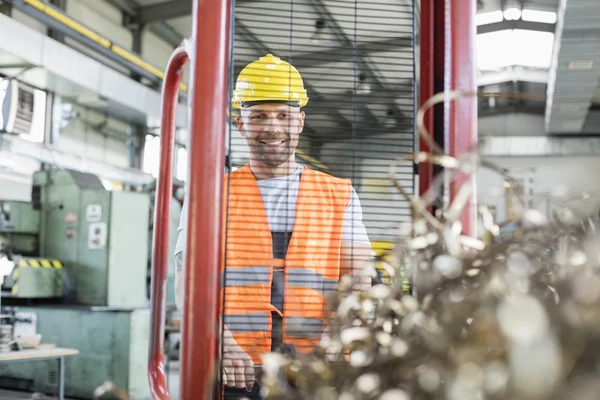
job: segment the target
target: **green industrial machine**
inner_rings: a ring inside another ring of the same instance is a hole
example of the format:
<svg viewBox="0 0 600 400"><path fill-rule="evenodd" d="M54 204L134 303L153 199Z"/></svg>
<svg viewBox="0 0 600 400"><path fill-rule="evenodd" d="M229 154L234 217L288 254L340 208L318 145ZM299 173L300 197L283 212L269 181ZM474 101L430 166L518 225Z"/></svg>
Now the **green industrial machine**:
<svg viewBox="0 0 600 400"><path fill-rule="evenodd" d="M130 399L150 399L147 374L147 359L149 339L148 330L150 319L149 309L136 309L132 310L101 307L35 306L36 307L18 307L18 314L23 315L34 314L36 318L37 332L41 334L44 342L54 344L58 347L78 349L80 353L65 360L65 395L72 398L91 399L94 389L109 380L129 394ZM0 387L12 389L50 393L55 393L58 378L56 361L34 361L23 363L0 364Z"/></svg>
<svg viewBox="0 0 600 400"><path fill-rule="evenodd" d="M31 203L19 201L6 201L0 200L0 253L14 253L27 256L38 255L38 242L40 218L39 211L34 210Z"/></svg>
<svg viewBox="0 0 600 400"><path fill-rule="evenodd" d="M64 290L63 284L64 280L63 264L60 260L52 259L51 260L38 257L39 251L40 216L39 210L34 210L32 204L28 202L6 201L0 201L0 254L7 254L14 262L14 268L11 274L7 276L2 285L3 290L9 292L11 297L26 298L57 298L63 296Z"/></svg>
<svg viewBox="0 0 600 400"><path fill-rule="evenodd" d="M42 342L78 349L81 353L66 360L65 393L67 397L91 399L94 390L108 380L127 391L133 400L150 398L146 369L149 331L148 284L152 205L150 192L108 191L97 176L70 170L41 170L33 175L32 203L11 203L10 228L0 228L6 248L15 263L15 268L4 284L3 312L31 316L34 331L42 335ZM19 388L34 391L47 391L56 389L56 375L52 373L53 364L47 360L27 363L0 364L0 387ZM54 293L46 299L39 298L49 287ZM52 270L61 276L48 276Z"/></svg>
<svg viewBox="0 0 600 400"><path fill-rule="evenodd" d="M71 290L67 295L72 303L99 306L122 307L144 307L147 303L147 289L146 285L148 233L150 213L150 200L148 194L132 192L107 191L98 176L72 171L38 171L33 177L32 208L41 210L40 237L40 251L42 256L51 256L63 261L70 281Z"/></svg>

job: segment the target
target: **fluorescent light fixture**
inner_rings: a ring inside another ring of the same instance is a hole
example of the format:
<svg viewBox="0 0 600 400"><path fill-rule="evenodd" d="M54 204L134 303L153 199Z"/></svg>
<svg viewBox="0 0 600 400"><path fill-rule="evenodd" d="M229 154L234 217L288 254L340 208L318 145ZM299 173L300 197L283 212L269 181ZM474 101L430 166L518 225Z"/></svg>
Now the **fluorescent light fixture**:
<svg viewBox="0 0 600 400"><path fill-rule="evenodd" d="M521 11L520 9L511 7L506 9L503 14L505 20L517 20L521 18Z"/></svg>
<svg viewBox="0 0 600 400"><path fill-rule="evenodd" d="M568 104L564 105L561 105L558 110L562 113L571 114L575 113L579 113L585 111L589 108L588 104Z"/></svg>
<svg viewBox="0 0 600 400"><path fill-rule="evenodd" d="M568 70L575 71L591 70L593 66L593 61L591 60L570 60L568 63Z"/></svg>
<svg viewBox="0 0 600 400"><path fill-rule="evenodd" d="M496 11L481 13L476 14L475 19L476 24L477 26L501 22L503 19L502 11L497 10L499 11Z"/></svg>
<svg viewBox="0 0 600 400"><path fill-rule="evenodd" d="M552 24L557 22L557 13L548 11L541 11L528 9L524 9L522 12L521 18L525 21L544 23Z"/></svg>

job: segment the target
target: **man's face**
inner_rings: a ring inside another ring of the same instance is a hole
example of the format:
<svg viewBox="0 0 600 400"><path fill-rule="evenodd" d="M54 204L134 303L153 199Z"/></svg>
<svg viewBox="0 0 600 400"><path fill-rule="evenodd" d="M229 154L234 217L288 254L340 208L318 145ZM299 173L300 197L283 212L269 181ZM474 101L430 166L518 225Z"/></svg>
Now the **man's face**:
<svg viewBox="0 0 600 400"><path fill-rule="evenodd" d="M261 104L241 109L241 115L237 120L239 130L246 139L254 159L266 166L275 167L287 162L293 154L298 144L299 136L303 129L304 123L304 112L300 111L300 108L282 104Z"/></svg>

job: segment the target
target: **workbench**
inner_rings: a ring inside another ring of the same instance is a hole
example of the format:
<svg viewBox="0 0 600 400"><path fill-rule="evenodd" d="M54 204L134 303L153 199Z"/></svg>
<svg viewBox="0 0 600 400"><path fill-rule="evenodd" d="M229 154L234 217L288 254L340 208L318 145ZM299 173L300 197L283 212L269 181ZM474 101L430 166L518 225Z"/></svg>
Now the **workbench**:
<svg viewBox="0 0 600 400"><path fill-rule="evenodd" d="M0 363L4 363L24 361L49 360L58 360L58 396L59 400L64 400L64 366L65 357L76 355L80 352L76 349L62 348L48 348L46 349L35 349L15 351L0 353Z"/></svg>

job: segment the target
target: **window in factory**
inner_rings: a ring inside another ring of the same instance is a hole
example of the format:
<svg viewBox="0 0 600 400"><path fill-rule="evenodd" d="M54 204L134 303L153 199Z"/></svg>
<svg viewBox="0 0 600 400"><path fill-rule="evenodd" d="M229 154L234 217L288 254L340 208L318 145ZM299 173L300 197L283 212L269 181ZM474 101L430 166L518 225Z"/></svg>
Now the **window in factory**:
<svg viewBox="0 0 600 400"><path fill-rule="evenodd" d="M12 133L17 134L22 138L31 141L43 143L44 136L46 113L46 92L36 89L17 81L0 77L0 119L0 129L4 129ZM5 118L10 118L11 122L5 121Z"/></svg>
<svg viewBox="0 0 600 400"><path fill-rule="evenodd" d="M519 66L548 69L550 67L554 42L554 37L553 33L525 30L504 30L477 35L477 65L479 70L495 70L511 66Z"/></svg>
<svg viewBox="0 0 600 400"><path fill-rule="evenodd" d="M550 23L548 24L556 23L557 19L557 13L555 12L543 11L527 9L524 9L522 12L521 18L525 21L544 23Z"/></svg>
<svg viewBox="0 0 600 400"><path fill-rule="evenodd" d="M44 135L46 119L46 92L41 90L36 89L33 93L34 95L33 100L34 104L31 128L28 134L21 134L20 137L27 140L40 143L44 142Z"/></svg>
<svg viewBox="0 0 600 400"><path fill-rule="evenodd" d="M159 168L160 150L160 137L152 135L146 135L145 142L142 167L144 172L150 174L156 178L158 175Z"/></svg>
<svg viewBox="0 0 600 400"><path fill-rule="evenodd" d="M183 181L185 181L187 177L187 149L183 147L178 147L176 157L176 179Z"/></svg>
<svg viewBox="0 0 600 400"><path fill-rule="evenodd" d="M478 13L475 17L476 26L477 25L484 25L493 23L497 23L503 21L503 15L502 11L498 10L497 11Z"/></svg>

